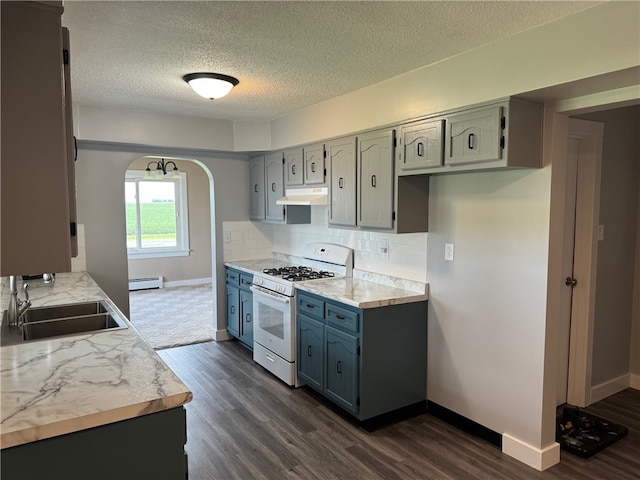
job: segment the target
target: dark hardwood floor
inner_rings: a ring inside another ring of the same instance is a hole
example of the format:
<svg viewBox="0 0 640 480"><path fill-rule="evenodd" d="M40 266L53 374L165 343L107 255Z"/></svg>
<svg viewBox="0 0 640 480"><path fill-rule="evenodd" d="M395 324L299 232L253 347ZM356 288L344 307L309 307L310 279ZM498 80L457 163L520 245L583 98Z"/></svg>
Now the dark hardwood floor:
<svg viewBox="0 0 640 480"><path fill-rule="evenodd" d="M589 459L583 459L562 451L560 464L544 472L539 472L501 453L499 448L464 432L427 413L369 433L346 420L318 401L304 389L291 389L253 362L249 351L237 342L211 342L158 351L160 355L192 391L195 399L187 405L189 480L228 479L477 479L541 479L546 480L587 479L640 479L640 391L628 389L589 408L592 413L628 427L630 432L627 437Z"/></svg>

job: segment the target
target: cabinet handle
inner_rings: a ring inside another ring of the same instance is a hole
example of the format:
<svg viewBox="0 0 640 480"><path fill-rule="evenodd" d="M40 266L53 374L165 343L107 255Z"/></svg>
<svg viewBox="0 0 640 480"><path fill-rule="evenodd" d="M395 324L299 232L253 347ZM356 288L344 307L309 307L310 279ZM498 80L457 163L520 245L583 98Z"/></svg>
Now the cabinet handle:
<svg viewBox="0 0 640 480"><path fill-rule="evenodd" d="M474 149L475 145L475 135L472 133L468 135L468 148L470 149Z"/></svg>
<svg viewBox="0 0 640 480"><path fill-rule="evenodd" d="M314 307L315 309L315 306L311 304L306 304L307 308L313 309Z"/></svg>
<svg viewBox="0 0 640 480"><path fill-rule="evenodd" d="M275 192L276 190L276 184L274 183L272 183L271 188L272 192Z"/></svg>
<svg viewBox="0 0 640 480"><path fill-rule="evenodd" d="M341 374L342 372L342 365L341 361L338 361L336 365L336 369L337 373Z"/></svg>
<svg viewBox="0 0 640 480"><path fill-rule="evenodd" d="M336 318L339 320L345 320L345 316L338 314L336 314Z"/></svg>
<svg viewBox="0 0 640 480"><path fill-rule="evenodd" d="M296 166L294 163L291 168L291 172L293 176L294 175L296 174Z"/></svg>
<svg viewBox="0 0 640 480"><path fill-rule="evenodd" d="M314 173L316 172L315 163L316 162L312 162L311 165L311 172Z"/></svg>
<svg viewBox="0 0 640 480"><path fill-rule="evenodd" d="M250 323L251 321L251 314L249 313L248 312L245 316L245 321L246 323Z"/></svg>
<svg viewBox="0 0 640 480"><path fill-rule="evenodd" d="M421 142L417 144L417 156L422 157L424 156L424 144Z"/></svg>
<svg viewBox="0 0 640 480"><path fill-rule="evenodd" d="M344 181L343 177L340 177L338 181L338 185L341 190L344 186Z"/></svg>
<svg viewBox="0 0 640 480"><path fill-rule="evenodd" d="M256 183L254 186L254 192L256 192L257 194L258 190L258 186Z"/></svg>
<svg viewBox="0 0 640 480"><path fill-rule="evenodd" d="M311 349L312 348L311 345L308 345L307 354L310 358L312 356Z"/></svg>
<svg viewBox="0 0 640 480"><path fill-rule="evenodd" d="M375 188L376 186L376 177L377 176L373 175L371 177L371 186Z"/></svg>
<svg viewBox="0 0 640 480"><path fill-rule="evenodd" d="M235 314L235 306L231 306L230 309L231 314Z"/></svg>

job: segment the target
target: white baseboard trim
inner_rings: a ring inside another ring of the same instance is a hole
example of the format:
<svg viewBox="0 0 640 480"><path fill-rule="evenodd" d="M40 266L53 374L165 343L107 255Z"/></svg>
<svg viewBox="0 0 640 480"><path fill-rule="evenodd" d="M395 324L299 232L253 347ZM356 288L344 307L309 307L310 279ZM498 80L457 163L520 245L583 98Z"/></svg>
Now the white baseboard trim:
<svg viewBox="0 0 640 480"><path fill-rule="evenodd" d="M621 376L591 387L590 394L590 403L594 403L624 390L630 386L630 374L626 374Z"/></svg>
<svg viewBox="0 0 640 480"><path fill-rule="evenodd" d="M221 341L231 340L233 337L227 333L229 332L225 329L221 330L215 330L214 335L214 339L216 342Z"/></svg>
<svg viewBox="0 0 640 480"><path fill-rule="evenodd" d="M505 433L502 436L502 452L522 462L539 471L543 471L560 462L560 445L555 442L542 450L525 443Z"/></svg>
<svg viewBox="0 0 640 480"><path fill-rule="evenodd" d="M186 286L191 286L212 283L212 277L203 278L183 280L169 281L164 282L164 287L166 288Z"/></svg>
<svg viewBox="0 0 640 480"><path fill-rule="evenodd" d="M630 376L630 382L629 386L637 390L640 390L640 375L631 373Z"/></svg>

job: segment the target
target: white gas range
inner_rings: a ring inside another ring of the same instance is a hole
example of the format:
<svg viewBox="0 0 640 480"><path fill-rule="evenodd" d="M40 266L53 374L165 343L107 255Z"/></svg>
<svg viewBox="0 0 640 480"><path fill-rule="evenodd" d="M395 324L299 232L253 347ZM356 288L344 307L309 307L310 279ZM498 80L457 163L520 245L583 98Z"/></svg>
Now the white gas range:
<svg viewBox="0 0 640 480"><path fill-rule="evenodd" d="M298 386L295 363L296 359L296 314L295 283L328 278L351 277L353 268L353 250L345 246L327 243L310 243L305 246L301 265L282 267L266 268L261 272L254 273L252 289L253 293L254 345L253 356L254 360L289 385Z"/></svg>

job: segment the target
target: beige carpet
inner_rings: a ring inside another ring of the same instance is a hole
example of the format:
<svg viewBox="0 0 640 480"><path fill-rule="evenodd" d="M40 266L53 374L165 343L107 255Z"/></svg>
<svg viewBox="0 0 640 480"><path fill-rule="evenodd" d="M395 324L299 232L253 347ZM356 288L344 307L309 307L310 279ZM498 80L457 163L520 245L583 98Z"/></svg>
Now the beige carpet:
<svg viewBox="0 0 640 480"><path fill-rule="evenodd" d="M159 289L134 291L130 292L130 318L133 325L148 343L156 350L178 346L204 342L213 340L212 336L213 322L212 284L194 286L165 288Z"/></svg>

